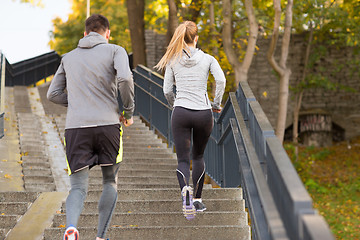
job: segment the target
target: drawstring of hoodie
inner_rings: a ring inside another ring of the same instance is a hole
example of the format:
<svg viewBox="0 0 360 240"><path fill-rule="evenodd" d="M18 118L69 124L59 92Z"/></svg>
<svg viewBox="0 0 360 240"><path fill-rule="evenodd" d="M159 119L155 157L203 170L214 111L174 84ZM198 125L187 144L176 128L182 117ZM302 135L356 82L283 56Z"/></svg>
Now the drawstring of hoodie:
<svg viewBox="0 0 360 240"><path fill-rule="evenodd" d="M191 57L188 52L184 49L183 50L183 51L190 59Z"/></svg>

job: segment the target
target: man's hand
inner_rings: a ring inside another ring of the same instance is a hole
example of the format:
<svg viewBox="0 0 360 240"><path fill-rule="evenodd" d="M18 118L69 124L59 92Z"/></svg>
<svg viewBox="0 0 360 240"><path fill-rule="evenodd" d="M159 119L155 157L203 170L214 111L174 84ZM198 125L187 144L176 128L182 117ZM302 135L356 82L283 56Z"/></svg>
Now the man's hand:
<svg viewBox="0 0 360 240"><path fill-rule="evenodd" d="M133 124L133 117L129 118L131 119L126 119L123 115L122 113L120 116L120 122L121 122L123 123L125 127L127 127Z"/></svg>

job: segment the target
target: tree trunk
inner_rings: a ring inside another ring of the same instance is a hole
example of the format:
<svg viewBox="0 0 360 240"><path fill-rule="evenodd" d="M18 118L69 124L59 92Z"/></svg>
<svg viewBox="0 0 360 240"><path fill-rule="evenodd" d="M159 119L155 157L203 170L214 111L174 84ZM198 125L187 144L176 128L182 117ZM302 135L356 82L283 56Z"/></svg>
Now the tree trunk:
<svg viewBox="0 0 360 240"><path fill-rule="evenodd" d="M135 67L139 64L146 65L145 38L144 23L144 18L145 0L127 0L127 9L129 24L130 34L132 46L133 54L133 66Z"/></svg>
<svg viewBox="0 0 360 240"><path fill-rule="evenodd" d="M295 100L293 118L293 141L297 146L298 142L298 125L299 113L301 108L302 102L303 93L303 89L302 88L296 93ZM308 65L311 48L313 37L313 31L312 24L310 24L310 31L304 60L304 68L302 76L300 83L305 82L305 80L307 73L307 65ZM299 83L296 83L296 88L298 84Z"/></svg>
<svg viewBox="0 0 360 240"><path fill-rule="evenodd" d="M267 57L270 64L276 72L280 75L279 98L279 105L277 121L276 130L276 135L282 144L284 136L285 131L287 111L288 104L289 88L289 81L291 73L291 69L286 67L286 63L288 55L290 41L292 21L292 12L293 0L289 0L286 8L285 23L285 28L283 37L282 41L281 54L279 64L275 60L274 55L278 39L281 16L281 5L280 0L274 0L274 6L275 12L273 33Z"/></svg>
<svg viewBox="0 0 360 240"><path fill-rule="evenodd" d="M169 10L167 31L166 38L166 45L168 45L178 25L177 11L177 7L175 1L173 0L168 0L168 4Z"/></svg>
<svg viewBox="0 0 360 240"><path fill-rule="evenodd" d="M191 5L190 3L190 8L188 9L187 14L189 16L188 20L190 20L196 23L197 23L197 20L200 14L200 11L202 7L204 1L202 0L192 0Z"/></svg>
<svg viewBox="0 0 360 240"><path fill-rule="evenodd" d="M214 56L218 56L219 53L217 45L213 43L217 42L216 36L215 21L215 15L214 4L214 0L211 0L211 2L209 5L209 13L210 27L211 45L213 45L212 48L212 52ZM216 82L214 81L212 81L211 86L211 90L212 96L215 96L216 86Z"/></svg>
<svg viewBox="0 0 360 240"><path fill-rule="evenodd" d="M293 141L295 145L295 154L296 162L298 159L298 149L299 131L298 127L299 115L302 103L302 101L304 90L302 87L296 94L295 97L294 109L293 118ZM305 57L304 62L304 68L302 76L300 82L305 82L305 80L307 73L307 67L309 59L311 48L313 37L313 28L311 22L310 25L310 32L306 49ZM295 86L297 87L298 83Z"/></svg>
<svg viewBox="0 0 360 240"><path fill-rule="evenodd" d="M222 31L224 50L229 62L232 66L234 70L235 76L235 86L237 87L240 81L247 81L247 74L250 67L255 50L256 42L257 41L258 29L252 3L252 0L245 0L245 6L248 17L249 25L249 36L247 48L245 56L242 64L240 63L237 55L232 45L232 25L231 0L223 0L223 33Z"/></svg>

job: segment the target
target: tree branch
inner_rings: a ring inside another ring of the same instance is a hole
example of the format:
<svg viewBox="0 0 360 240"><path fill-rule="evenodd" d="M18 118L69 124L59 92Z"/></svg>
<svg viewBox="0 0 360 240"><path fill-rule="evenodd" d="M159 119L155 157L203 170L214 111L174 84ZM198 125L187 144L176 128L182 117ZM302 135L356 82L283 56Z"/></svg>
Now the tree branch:
<svg viewBox="0 0 360 240"><path fill-rule="evenodd" d="M280 23L281 15L281 7L280 0L274 0L274 6L275 14L274 21L274 25L272 37L269 49L267 55L268 60L273 69L280 74L284 74L284 69L281 68L275 60L274 55L276 49L276 45L278 40Z"/></svg>

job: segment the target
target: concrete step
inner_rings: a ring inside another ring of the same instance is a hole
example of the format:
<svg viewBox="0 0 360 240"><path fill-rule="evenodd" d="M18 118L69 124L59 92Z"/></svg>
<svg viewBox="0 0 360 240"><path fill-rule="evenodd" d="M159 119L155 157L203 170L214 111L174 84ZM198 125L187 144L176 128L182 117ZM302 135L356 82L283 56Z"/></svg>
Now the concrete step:
<svg viewBox="0 0 360 240"><path fill-rule="evenodd" d="M32 176L24 176L24 179L25 183L32 184L44 184L53 183L54 181L53 177L51 176L36 175Z"/></svg>
<svg viewBox="0 0 360 240"><path fill-rule="evenodd" d="M40 183L42 184L34 183L26 183L25 181L25 190L29 192L52 192L56 190L56 186L55 183Z"/></svg>
<svg viewBox="0 0 360 240"><path fill-rule="evenodd" d="M22 215L26 212L30 205L30 203L28 202L0 202L0 213L6 215L11 215L9 214L16 215Z"/></svg>
<svg viewBox="0 0 360 240"><path fill-rule="evenodd" d="M176 159L176 154L172 153L152 153L152 152L144 154L145 153L139 152L124 152L123 156L126 158L131 159L151 158L164 159Z"/></svg>
<svg viewBox="0 0 360 240"><path fill-rule="evenodd" d="M109 239L126 240L162 239L166 240L171 239L192 240L196 239L217 240L250 240L250 229L247 225L243 227L239 226L197 226L193 226L156 226L152 227L138 226L133 225L129 226L113 225L115 227L110 227L107 236ZM60 239L62 238L64 230L63 228L51 228L45 230L44 237L45 240ZM93 239L97 232L96 227L87 227L85 228L79 228L80 238L83 239Z"/></svg>
<svg viewBox="0 0 360 240"><path fill-rule="evenodd" d="M150 148L148 147L155 148L166 148L167 146L164 142L163 144L160 140L155 142L154 141L148 142L132 142L128 141L123 143L124 149L129 147L132 148Z"/></svg>
<svg viewBox="0 0 360 240"><path fill-rule="evenodd" d="M174 188L179 189L179 185L175 181L172 183L155 183L151 184L146 182L142 183L136 183L122 182L118 182L118 189L155 189L170 188ZM99 181L98 183L89 184L89 189L94 190L102 190L102 186Z"/></svg>
<svg viewBox="0 0 360 240"><path fill-rule="evenodd" d="M21 144L20 148L22 152L34 153L35 151L36 153L40 152L44 154L45 154L45 149L44 145L27 144Z"/></svg>
<svg viewBox="0 0 360 240"><path fill-rule="evenodd" d="M42 168L24 168L23 171L24 175L27 176L51 176L52 174L51 170L50 169Z"/></svg>
<svg viewBox="0 0 360 240"><path fill-rule="evenodd" d="M140 177L146 177L150 176L157 177L171 177L175 178L176 176L175 168L174 170L150 170L152 169L144 170L136 170L120 168L118 175L118 176L127 177L125 176ZM90 178L95 177L102 177L102 175L101 170L93 170L95 171L90 171L90 175L89 173Z"/></svg>
<svg viewBox="0 0 360 240"><path fill-rule="evenodd" d="M124 152L134 153L139 152L140 154L140 152L145 154L150 153L162 153L173 154L173 152L168 148L146 146L146 147L141 146L139 147L134 146L132 147L125 146L124 148Z"/></svg>
<svg viewBox="0 0 360 240"><path fill-rule="evenodd" d="M180 199L176 200L140 200L134 201L130 200L118 201L115 208L114 213L145 213L176 212L181 211L182 207L182 203ZM204 199L204 203L207 208L206 212L227 212L234 211L238 212L241 211L245 211L245 204L244 200L215 199ZM83 213L98 213L98 201L86 201L84 204L84 208ZM66 213L65 202L62 207L62 208Z"/></svg>
<svg viewBox="0 0 360 240"><path fill-rule="evenodd" d="M181 208L176 212L147 213L114 213L111 220L112 224L124 226L134 225L141 226L203 226L210 225L215 226L220 225L230 225L247 226L247 212L213 212L207 211L197 214L195 219L191 221L187 220L183 215ZM96 213L85 213L80 216L78 223L78 227L97 226L99 215ZM66 224L66 214L58 214L54 216L53 223L53 227L55 227Z"/></svg>
<svg viewBox="0 0 360 240"><path fill-rule="evenodd" d="M1 228L13 228L16 224L18 220L19 220L21 216L19 215L0 215L0 224Z"/></svg>
<svg viewBox="0 0 360 240"><path fill-rule="evenodd" d="M135 184L165 184L163 183L170 184L174 184L178 183L178 180L174 177L158 177L148 176L144 177L126 176L119 176L118 179L119 183L120 182ZM90 178L89 180L89 184L102 184L102 177L99 177L95 178Z"/></svg>
<svg viewBox="0 0 360 240"><path fill-rule="evenodd" d="M130 158L124 157L123 159L123 163L127 163L132 164L130 163L143 164L151 164L155 165L160 164L177 164L177 159L175 158L166 158L162 159L150 157L143 156L142 158Z"/></svg>
<svg viewBox="0 0 360 240"><path fill-rule="evenodd" d="M0 202L32 202L36 200L39 195L39 193L37 192L0 192Z"/></svg>
<svg viewBox="0 0 360 240"><path fill-rule="evenodd" d="M125 159L121 164L120 169L123 170L146 170L173 170L175 171L177 167L177 162L175 161L174 160L172 164L149 164L132 163L129 159L129 161L125 161Z"/></svg>
<svg viewBox="0 0 360 240"><path fill-rule="evenodd" d="M126 200L130 201L145 200L178 200L181 198L180 189L119 189L118 192L118 200ZM205 199L220 199L239 200L243 200L242 191L240 188L218 188L216 189L203 189L202 198ZM90 190L88 193L87 201L95 201L99 200L101 191L94 191ZM173 178L175 179L177 183L177 179Z"/></svg>

